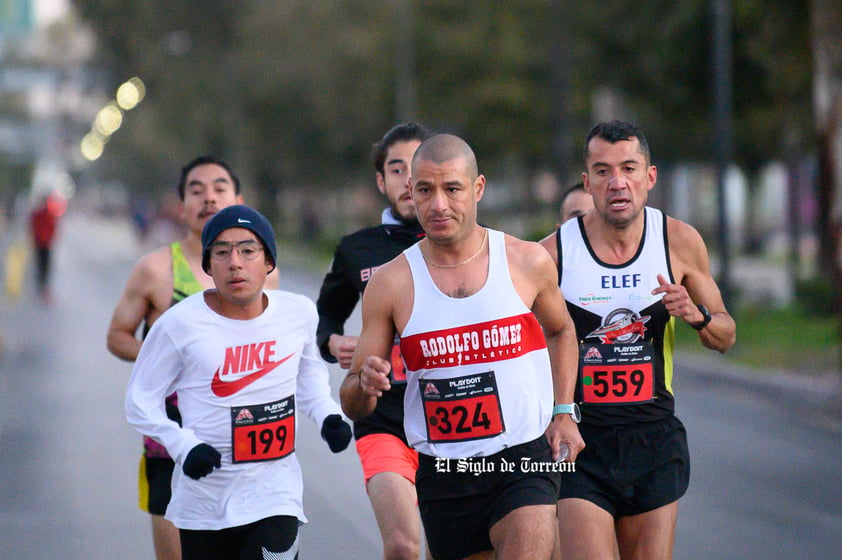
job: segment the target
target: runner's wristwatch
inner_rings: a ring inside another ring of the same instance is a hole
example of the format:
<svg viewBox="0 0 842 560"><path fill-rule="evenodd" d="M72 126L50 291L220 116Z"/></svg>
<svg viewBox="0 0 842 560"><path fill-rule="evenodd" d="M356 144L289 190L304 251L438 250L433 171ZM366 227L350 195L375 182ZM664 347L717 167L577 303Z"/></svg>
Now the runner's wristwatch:
<svg viewBox="0 0 842 560"><path fill-rule="evenodd" d="M553 407L552 414L553 417L558 414L569 414L575 423L579 423L581 420L581 413L579 407L575 402L571 404L557 404Z"/></svg>
<svg viewBox="0 0 842 560"><path fill-rule="evenodd" d="M699 322L690 324L691 327L700 332L703 329L711 322L712 318L711 314L705 306L700 304L701 305L697 305L698 310L703 314L703 320Z"/></svg>

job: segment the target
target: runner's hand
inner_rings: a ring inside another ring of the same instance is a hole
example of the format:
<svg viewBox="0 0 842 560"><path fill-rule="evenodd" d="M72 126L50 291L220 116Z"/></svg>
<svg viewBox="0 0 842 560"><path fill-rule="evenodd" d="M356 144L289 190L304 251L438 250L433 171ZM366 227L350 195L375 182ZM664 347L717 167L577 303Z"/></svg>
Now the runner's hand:
<svg viewBox="0 0 842 560"><path fill-rule="evenodd" d="M371 396L381 397L383 393L391 388L389 378L389 374L391 370L391 362L377 356L369 356L363 363L360 373L360 388L367 394Z"/></svg>
<svg viewBox="0 0 842 560"><path fill-rule="evenodd" d="M690 297L685 287L679 284L670 284L668 280L660 273L657 277L660 286L652 291L653 295L663 294L662 302L670 315L680 318L689 323L699 322L704 319L700 312Z"/></svg>
<svg viewBox="0 0 842 560"><path fill-rule="evenodd" d="M580 434L577 425L568 414L559 414L554 416L546 430L545 434L551 447L552 455L554 461L560 461L560 445L566 445L568 449L568 455L565 461L574 462L577 456L585 447L585 443Z"/></svg>
<svg viewBox="0 0 842 560"><path fill-rule="evenodd" d="M221 468L221 455L215 448L210 445L205 443L201 443L192 448L186 457L182 468L184 473L192 479L197 480L211 473L214 467Z"/></svg>
<svg viewBox="0 0 842 560"><path fill-rule="evenodd" d="M341 368L345 370L349 369L359 337L357 336L350 336L331 334L328 340L328 349L331 355L336 358Z"/></svg>
<svg viewBox="0 0 842 560"><path fill-rule="evenodd" d="M342 418L340 414L333 414L326 417L321 428L321 438L327 442L330 449L333 453L338 453L347 448L351 438L351 428Z"/></svg>

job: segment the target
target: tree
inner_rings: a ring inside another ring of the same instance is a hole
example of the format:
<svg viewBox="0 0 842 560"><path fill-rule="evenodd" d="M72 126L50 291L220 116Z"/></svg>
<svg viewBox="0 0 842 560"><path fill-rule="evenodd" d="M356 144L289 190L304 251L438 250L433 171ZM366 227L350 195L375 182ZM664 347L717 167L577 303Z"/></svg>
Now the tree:
<svg viewBox="0 0 842 560"><path fill-rule="evenodd" d="M821 258L823 272L828 282L832 287L834 296L834 305L840 321L840 343L842 343L842 268L840 264L840 228L842 224L842 137L842 52L839 47L842 36L842 6L832 0L811 0L811 26L813 57L815 62L814 80L815 126L818 150L819 172L818 183L820 207L819 230Z"/></svg>
<svg viewBox="0 0 842 560"><path fill-rule="evenodd" d="M108 146L113 172L147 189L150 177L170 176L178 163L201 151L217 151L243 171L245 181L273 190L296 184L340 184L370 175L368 153L371 143L397 120L395 51L405 47L399 39L395 4L386 0L356 2L291 0L281 3L243 0L233 9L225 0L208 0L198 10L191 3L141 0L126 5L110 0L77 1L76 8L96 29L116 83L136 73L148 83L146 101ZM461 133L473 144L488 170L520 169L523 173L557 167L557 161L568 160L573 173L581 167L581 140L596 118L593 98L605 90L622 103L612 115L638 121L645 129L662 165L683 160L711 160L710 18L706 0L651 0L630 6L625 0L590 3L531 0L508 2L429 0L400 3L412 9L414 60L418 119L435 129ZM761 3L733 0L735 121L738 163L751 171L767 160L813 149L810 112L810 57L805 10L801 0ZM564 57L564 91L553 68Z"/></svg>

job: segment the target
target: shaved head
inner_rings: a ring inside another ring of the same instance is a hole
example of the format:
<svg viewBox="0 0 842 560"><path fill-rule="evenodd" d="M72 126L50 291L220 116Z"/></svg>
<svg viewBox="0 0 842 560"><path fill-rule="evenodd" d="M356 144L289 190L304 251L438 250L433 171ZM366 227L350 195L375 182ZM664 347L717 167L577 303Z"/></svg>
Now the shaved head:
<svg viewBox="0 0 842 560"><path fill-rule="evenodd" d="M475 154L468 144L457 136L449 134L437 134L424 141L415 152L412 162L412 175L414 175L417 162L422 161L430 161L437 164L458 159L465 160L465 169L473 181L478 175L478 169Z"/></svg>

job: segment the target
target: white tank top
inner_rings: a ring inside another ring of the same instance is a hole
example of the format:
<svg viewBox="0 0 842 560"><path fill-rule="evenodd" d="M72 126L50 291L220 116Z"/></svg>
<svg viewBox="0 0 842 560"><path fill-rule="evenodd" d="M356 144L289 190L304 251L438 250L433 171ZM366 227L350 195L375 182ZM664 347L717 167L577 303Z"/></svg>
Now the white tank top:
<svg viewBox="0 0 842 560"><path fill-rule="evenodd" d="M428 455L453 459L491 455L509 447L530 441L542 435L550 421L553 402L553 388L549 356L541 327L515 290L508 267L504 233L489 229L489 273L485 284L477 293L465 298L452 298L440 291L431 277L418 245L414 245L404 252L409 263L414 285L414 299L411 315L401 335L401 351L406 363L407 383L404 425L408 443L418 451Z"/></svg>

